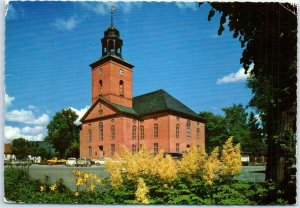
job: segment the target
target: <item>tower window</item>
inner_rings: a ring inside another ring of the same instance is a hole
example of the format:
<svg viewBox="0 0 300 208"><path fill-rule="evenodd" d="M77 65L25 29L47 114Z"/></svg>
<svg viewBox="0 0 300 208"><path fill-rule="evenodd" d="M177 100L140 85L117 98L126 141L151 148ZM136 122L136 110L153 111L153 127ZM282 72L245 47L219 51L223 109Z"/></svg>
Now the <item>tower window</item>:
<svg viewBox="0 0 300 208"><path fill-rule="evenodd" d="M140 126L140 140L143 140L144 138L144 126Z"/></svg>
<svg viewBox="0 0 300 208"><path fill-rule="evenodd" d="M101 74L102 76L103 71L101 67L98 72L100 76Z"/></svg>
<svg viewBox="0 0 300 208"><path fill-rule="evenodd" d="M136 126L133 126L132 131L132 139L135 140L136 138Z"/></svg>
<svg viewBox="0 0 300 208"><path fill-rule="evenodd" d="M111 127L111 139L114 140L115 138L115 127L113 124Z"/></svg>
<svg viewBox="0 0 300 208"><path fill-rule="evenodd" d="M99 124L99 140L102 141L103 141L103 124L101 121Z"/></svg>
<svg viewBox="0 0 300 208"><path fill-rule="evenodd" d="M179 131L180 127L178 123L176 126L176 138L179 138Z"/></svg>
<svg viewBox="0 0 300 208"><path fill-rule="evenodd" d="M158 138L158 124L154 124L154 138Z"/></svg>
<svg viewBox="0 0 300 208"><path fill-rule="evenodd" d="M124 69L120 69L120 75L123 75L124 73Z"/></svg>
<svg viewBox="0 0 300 208"><path fill-rule="evenodd" d="M120 80L119 85L120 91L120 95L123 96L124 96L124 84L123 80Z"/></svg>
<svg viewBox="0 0 300 208"><path fill-rule="evenodd" d="M191 125L191 123L188 119L186 126L186 135L187 139L190 139L191 137L190 131Z"/></svg>
<svg viewBox="0 0 300 208"><path fill-rule="evenodd" d="M200 130L201 129L197 128L197 139L200 139Z"/></svg>
<svg viewBox="0 0 300 208"><path fill-rule="evenodd" d="M100 80L99 83L99 95L102 95L102 91L103 85L102 84L102 80Z"/></svg>

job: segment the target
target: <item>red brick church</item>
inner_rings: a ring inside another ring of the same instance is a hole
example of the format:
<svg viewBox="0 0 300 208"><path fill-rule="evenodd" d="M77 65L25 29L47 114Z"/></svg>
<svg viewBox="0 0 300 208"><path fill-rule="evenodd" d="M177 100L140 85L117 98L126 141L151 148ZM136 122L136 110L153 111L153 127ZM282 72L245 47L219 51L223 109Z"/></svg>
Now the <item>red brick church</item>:
<svg viewBox="0 0 300 208"><path fill-rule="evenodd" d="M92 75L92 104L81 120L82 124L80 134L80 156L92 159L100 159L104 157L112 157L115 153L119 153L123 144L133 153L137 152L142 146L147 148L151 153L157 153L161 150L168 152L182 152L187 151L192 144L198 147L205 145L205 127L204 120L193 111L168 93L162 89L134 97L132 97L132 87L133 65L122 58L122 48L123 42L120 38L120 33L115 27L111 26L104 32L104 36L101 40L102 46L102 57L94 63L90 64Z"/></svg>

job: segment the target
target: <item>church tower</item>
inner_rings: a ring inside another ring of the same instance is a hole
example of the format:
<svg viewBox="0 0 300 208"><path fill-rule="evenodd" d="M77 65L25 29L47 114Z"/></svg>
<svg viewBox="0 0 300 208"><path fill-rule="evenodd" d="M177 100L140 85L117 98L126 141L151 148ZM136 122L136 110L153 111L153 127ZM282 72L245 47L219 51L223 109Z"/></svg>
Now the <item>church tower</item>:
<svg viewBox="0 0 300 208"><path fill-rule="evenodd" d="M100 59L90 65L92 69L92 104L99 96L112 103L132 108L132 69L134 66L126 61L122 57L122 48L123 42L118 31L111 22L111 26L104 32L104 36L101 40L102 48L102 55Z"/></svg>

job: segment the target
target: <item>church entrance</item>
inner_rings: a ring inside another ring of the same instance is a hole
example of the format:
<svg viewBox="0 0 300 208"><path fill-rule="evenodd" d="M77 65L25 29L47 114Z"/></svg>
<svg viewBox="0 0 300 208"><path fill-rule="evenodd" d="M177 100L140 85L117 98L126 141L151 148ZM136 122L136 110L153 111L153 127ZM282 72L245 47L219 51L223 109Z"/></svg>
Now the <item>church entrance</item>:
<svg viewBox="0 0 300 208"><path fill-rule="evenodd" d="M104 155L103 145L100 145L99 148L99 159L101 159L105 156Z"/></svg>

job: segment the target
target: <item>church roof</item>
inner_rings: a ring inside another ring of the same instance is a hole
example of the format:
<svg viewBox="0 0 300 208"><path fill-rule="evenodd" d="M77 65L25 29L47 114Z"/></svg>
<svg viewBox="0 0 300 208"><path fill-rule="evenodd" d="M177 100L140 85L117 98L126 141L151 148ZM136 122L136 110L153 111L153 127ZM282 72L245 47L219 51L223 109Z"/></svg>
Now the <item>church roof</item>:
<svg viewBox="0 0 300 208"><path fill-rule="evenodd" d="M137 96L133 98L133 108L138 115L140 116L149 115L155 113L169 111L177 114L194 118L194 119L204 121L204 119L202 118L189 108L185 105L172 96L164 90L160 88L160 90L148 93L143 95Z"/></svg>
<svg viewBox="0 0 300 208"><path fill-rule="evenodd" d="M108 101L101 97L98 98L82 118L81 121L85 119L89 113L100 100L111 106L120 112L138 117L143 116L164 112L168 112L172 113L176 115L187 117L195 120L204 122L205 120L185 105L172 96L168 93L162 89L156 91L141 95L133 98L133 108L128 107L112 103Z"/></svg>

